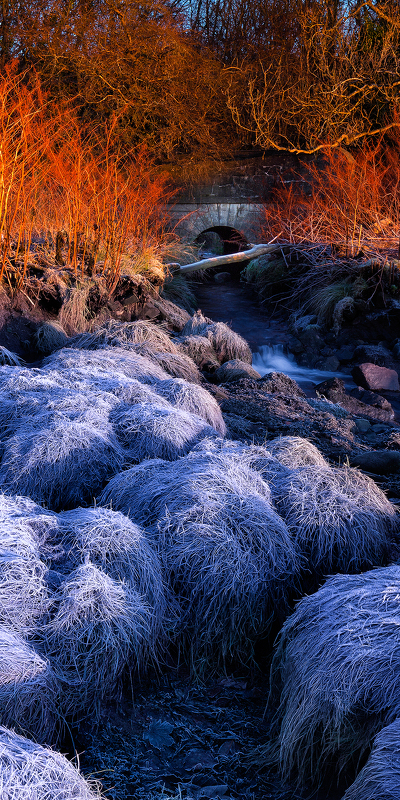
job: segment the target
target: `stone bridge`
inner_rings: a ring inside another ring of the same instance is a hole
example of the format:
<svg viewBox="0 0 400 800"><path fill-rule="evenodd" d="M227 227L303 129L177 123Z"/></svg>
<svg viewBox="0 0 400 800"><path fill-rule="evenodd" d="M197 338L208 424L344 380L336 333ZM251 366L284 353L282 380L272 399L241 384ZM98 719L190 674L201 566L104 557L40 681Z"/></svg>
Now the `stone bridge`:
<svg viewBox="0 0 400 800"><path fill-rule="evenodd" d="M299 163L295 156L278 154L274 152L255 157L242 157L222 164L207 180L189 185L185 184L184 177L177 181L178 189L173 203L165 207L170 226L183 241L202 245L205 250L219 251L215 239L220 241L220 253L231 253L241 249L244 244L266 241L263 231L263 208L273 188L287 181L290 169L299 169Z"/></svg>

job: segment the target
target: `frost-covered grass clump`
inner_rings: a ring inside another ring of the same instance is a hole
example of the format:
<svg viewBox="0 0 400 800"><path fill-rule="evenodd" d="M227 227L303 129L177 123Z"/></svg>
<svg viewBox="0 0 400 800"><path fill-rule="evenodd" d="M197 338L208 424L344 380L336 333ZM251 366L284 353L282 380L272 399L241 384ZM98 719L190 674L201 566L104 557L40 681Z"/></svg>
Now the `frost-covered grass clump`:
<svg viewBox="0 0 400 800"><path fill-rule="evenodd" d="M282 436L268 442L268 449L272 456L285 466L291 469L302 466L328 466L328 462L320 452L317 447L308 440L304 438L295 436Z"/></svg>
<svg viewBox="0 0 400 800"><path fill-rule="evenodd" d="M198 667L203 658L206 665L210 660L226 661L230 659L246 661L251 657L254 641L269 630L269 624L274 615L283 613L290 593L296 584L301 567L297 551L283 521L272 507L270 500L270 490L259 474L240 459L216 449L195 451L173 463L154 458L113 477L99 499L100 504L111 504L150 529L172 588L179 600L184 617L184 639L190 641L190 652Z"/></svg>
<svg viewBox="0 0 400 800"><path fill-rule="evenodd" d="M113 579L90 561L86 561L72 572L61 584L54 598L55 610L49 623L42 628L43 647L57 675L62 689L58 698L60 707L66 715L77 718L87 716L97 719L105 700L118 694L119 683L125 668L138 673L146 666L148 652L148 642L152 640L153 626L153 615L144 598L129 584Z"/></svg>
<svg viewBox="0 0 400 800"><path fill-rule="evenodd" d="M245 340L229 328L226 324L219 322L215 322L203 316L200 312L196 312L186 324L181 332L181 337L196 336L207 338L210 342L221 364L234 358L252 364L252 355L249 346Z"/></svg>
<svg viewBox="0 0 400 800"><path fill-rule="evenodd" d="M136 344L149 343L155 352L178 353L178 348L169 336L167 328L161 324L155 324L145 320L137 320L129 322L120 322L116 320L108 320L92 332L87 332L79 334L69 341L69 347L76 348L94 350L106 347L128 348Z"/></svg>
<svg viewBox="0 0 400 800"><path fill-rule="evenodd" d="M101 796L97 784L87 782L69 760L63 755L15 733L13 731L1 726L0 731L0 779L1 795L4 800L100 800Z"/></svg>
<svg viewBox="0 0 400 800"><path fill-rule="evenodd" d="M157 393L168 401L177 408L191 413L202 418L218 432L221 436L225 436L226 432L226 426L219 405L212 395L207 390L200 386L178 378L158 382L156 389Z"/></svg>
<svg viewBox="0 0 400 800"><path fill-rule="evenodd" d="M343 800L400 800L400 718L385 728L376 736L371 753L365 765L353 783L345 794Z"/></svg>
<svg viewBox="0 0 400 800"><path fill-rule="evenodd" d="M149 342L142 345L135 345L135 352L136 352L153 363L159 368L161 367L165 372L174 377L180 378L193 383L200 383L201 379L200 373L198 368L194 361L187 355L181 352L176 353L166 352L162 352L153 349L153 347Z"/></svg>
<svg viewBox="0 0 400 800"><path fill-rule="evenodd" d="M29 731L30 735L42 741L47 740L54 740L56 723L56 699L58 687L53 670L46 658L39 654L32 644L28 643L21 635L7 627L0 627L0 723L4 725L14 727L22 731Z"/></svg>
<svg viewBox="0 0 400 800"><path fill-rule="evenodd" d="M281 699L279 711L280 729L276 746L277 759L284 776L297 775L300 782L310 779L317 784L335 764L337 773L351 761L356 764L359 757L370 745L379 730L400 716L400 655L399 640L400 618L400 566L392 566L357 575L337 575L331 578L313 595L303 598L283 626L273 666L273 673L278 681Z"/></svg>
<svg viewBox="0 0 400 800"><path fill-rule="evenodd" d="M90 502L109 477L120 470L124 461L123 452L109 428L102 429L82 422L74 422L64 419L54 421L47 425L43 415L43 422L38 414L31 424L22 424L14 435L9 438L6 444L0 471L0 487L4 492L24 494L36 501L47 505L54 510L77 505L83 502Z"/></svg>
<svg viewBox="0 0 400 800"><path fill-rule="evenodd" d="M302 552L307 556L312 567L318 574L326 574L335 570L356 571L381 564L387 559L395 532L398 527L398 513L394 506L372 480L355 469L344 467L336 468L315 465L300 467L289 472L275 485L274 496L278 511L285 520L294 540Z"/></svg>
<svg viewBox="0 0 400 800"><path fill-rule="evenodd" d="M164 582L159 558L150 544L143 530L122 513L107 508L97 507L95 508L79 508L59 514L59 522L63 544L70 556L75 562L88 560L112 578L125 584L135 590L146 601L152 635L148 642L149 649L156 646L156 638L160 636L164 625L166 610L166 598Z"/></svg>
<svg viewBox="0 0 400 800"><path fill-rule="evenodd" d="M201 418L177 408L141 403L132 406L120 403L113 411L110 417L117 438L121 446L125 448L130 459L135 462L140 462L145 459L158 458L169 460L174 460L187 454L199 440L204 437L217 436L216 431Z"/></svg>
<svg viewBox="0 0 400 800"><path fill-rule="evenodd" d="M163 380L169 377L165 370L153 361L133 351L117 347L107 347L103 349L92 351L65 348L44 359L44 374L48 368L51 372L78 369L86 369L89 378L91 369L95 371L101 370L106 374L110 372L120 373L128 377L137 379L143 383L153 383L157 380Z"/></svg>

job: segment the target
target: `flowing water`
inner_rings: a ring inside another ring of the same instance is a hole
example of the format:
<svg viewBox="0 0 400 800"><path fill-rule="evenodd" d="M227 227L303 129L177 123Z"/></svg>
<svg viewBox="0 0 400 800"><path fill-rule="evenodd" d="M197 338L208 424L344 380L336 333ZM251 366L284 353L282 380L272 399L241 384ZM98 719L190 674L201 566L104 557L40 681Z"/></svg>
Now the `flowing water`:
<svg viewBox="0 0 400 800"><path fill-rule="evenodd" d="M204 315L216 321L225 322L248 342L253 354L253 367L263 376L271 371L282 372L296 381L307 393L312 391L315 385L331 377L342 378L348 386L355 386L349 375L336 372L327 372L298 365L294 357L287 349L287 345L290 340L290 333L286 323L277 316L271 317L247 286L237 280L232 280L224 284L217 284L213 282L197 284L194 289L200 308Z"/></svg>

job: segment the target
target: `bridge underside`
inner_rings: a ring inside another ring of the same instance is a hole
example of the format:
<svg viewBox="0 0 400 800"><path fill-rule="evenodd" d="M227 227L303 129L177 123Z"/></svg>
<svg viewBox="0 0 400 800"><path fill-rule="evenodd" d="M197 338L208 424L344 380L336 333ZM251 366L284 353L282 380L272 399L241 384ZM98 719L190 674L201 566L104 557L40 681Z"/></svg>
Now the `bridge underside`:
<svg viewBox="0 0 400 800"><path fill-rule="evenodd" d="M218 229L231 229L237 237L233 236L238 242L249 243L259 242L262 237L262 221L263 217L261 206L253 204L237 203L228 203L203 204L183 203L165 208L170 221L170 225L182 240L191 243L201 239L201 234L207 231Z"/></svg>

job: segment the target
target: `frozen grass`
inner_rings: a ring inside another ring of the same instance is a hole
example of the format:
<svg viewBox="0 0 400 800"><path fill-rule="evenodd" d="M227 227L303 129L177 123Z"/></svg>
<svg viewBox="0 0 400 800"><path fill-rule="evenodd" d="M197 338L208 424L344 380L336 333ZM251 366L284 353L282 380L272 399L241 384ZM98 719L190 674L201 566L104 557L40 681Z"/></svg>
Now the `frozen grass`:
<svg viewBox="0 0 400 800"><path fill-rule="evenodd" d="M44 322L35 332L32 337L32 344L35 350L43 356L46 356L59 349L68 346L69 338L61 325L54 322Z"/></svg>
<svg viewBox="0 0 400 800"><path fill-rule="evenodd" d="M133 351L115 347L109 347L92 352L80 349L65 348L43 360L44 367L53 371L79 369L86 369L90 378L90 372L101 370L107 374L108 372L121 373L127 377L134 378L144 383L152 383L157 380L165 380L169 375L157 364Z"/></svg>
<svg viewBox="0 0 400 800"><path fill-rule="evenodd" d="M176 353L155 351L150 343L145 343L137 346L137 351L143 357L151 361L170 375L180 378L193 383L200 383L201 377L197 366L191 358L183 353Z"/></svg>
<svg viewBox="0 0 400 800"><path fill-rule="evenodd" d="M61 754L18 735L13 731L1 726L0 731L0 794L3 800L101 800L101 795L97 784L87 782L71 762Z"/></svg>
<svg viewBox="0 0 400 800"><path fill-rule="evenodd" d="M24 636L34 633L40 622L44 620L49 608L49 595L46 580L47 567L39 560L25 559L10 551L4 551L1 543L0 545L0 625L10 628Z"/></svg>
<svg viewBox="0 0 400 800"><path fill-rule="evenodd" d="M250 364L252 363L252 356L251 351L246 341L225 324L220 322L215 322L203 316L200 312L196 312L193 316L186 324L181 332L181 337L192 336L200 336L208 339L217 355L218 359L220 363L234 359L240 360Z"/></svg>
<svg viewBox="0 0 400 800"><path fill-rule="evenodd" d="M203 419L217 431L221 436L225 436L226 432L226 426L218 403L208 391L202 387L188 382L182 379L177 378L159 382L156 387L157 393L168 400L171 404L177 408L191 413Z"/></svg>
<svg viewBox="0 0 400 800"><path fill-rule="evenodd" d="M36 652L32 645L28 644L19 634L5 627L0 627L0 720L3 725L17 727L21 732L26 732L40 740L55 740L55 707L56 683L53 672L48 662Z"/></svg>
<svg viewBox="0 0 400 800"><path fill-rule="evenodd" d="M63 688L58 700L64 712L73 717L81 719L83 714L97 719L106 698L118 695L120 678L125 668L136 671L145 668L148 652L148 643L152 638L152 612L142 597L131 587L106 575L103 571L89 561L75 569L62 584L55 598L56 610L52 619L43 629L44 647Z"/></svg>
<svg viewBox="0 0 400 800"><path fill-rule="evenodd" d="M165 326L155 324L145 320L140 320L129 322L121 322L114 320L109 320L93 332L83 333L75 337L70 343L70 347L94 350L103 347L117 346L123 349L125 345L140 344L147 342L151 345L155 352L163 352L178 353L178 348L171 339Z"/></svg>
<svg viewBox="0 0 400 800"><path fill-rule="evenodd" d="M127 451L130 459L135 462L140 462L145 459L158 458L173 460L187 454L190 450L202 437L216 435L215 431L202 419L187 412L171 407L167 408L152 404L141 403L131 406L121 404L114 409L110 416L118 440Z"/></svg>
<svg viewBox="0 0 400 800"><path fill-rule="evenodd" d="M172 404L159 393L159 386L162 382L157 382L153 387L132 379L127 385L115 390L116 395L120 401L128 405L147 404L155 404L167 408L171 408L173 404Z"/></svg>
<svg viewBox="0 0 400 800"><path fill-rule="evenodd" d="M10 366L22 366L23 361L18 355L10 351L4 346L0 346L0 365L3 366L5 365Z"/></svg>
<svg viewBox="0 0 400 800"><path fill-rule="evenodd" d="M231 493L201 501L186 511L173 514L160 524L160 551L173 588L183 609L182 628L196 670L206 670L213 661L224 665L229 661L249 663L253 656L253 645L259 637L268 633L272 619L283 618L287 607L288 594L295 585L299 567L299 560L285 524L272 507L267 499L255 493L244 496L242 492L234 493L231 488Z"/></svg>
<svg viewBox="0 0 400 800"><path fill-rule="evenodd" d="M343 800L400 800L400 718L379 733L376 737L371 753L365 765L352 785L345 794Z"/></svg>
<svg viewBox="0 0 400 800"><path fill-rule="evenodd" d="M334 570L357 571L376 565L381 565L388 556L394 534L398 527L398 512L372 480L354 468L331 468L327 466L307 466L294 469L275 483L274 498L279 512L286 522L295 542L307 557L317 574L326 574Z"/></svg>
<svg viewBox="0 0 400 800"><path fill-rule="evenodd" d="M252 355L250 347L243 338L229 328L229 326L221 322L216 322L211 325L207 331L207 335L214 348L221 363L236 359L251 364L252 362Z"/></svg>
<svg viewBox="0 0 400 800"><path fill-rule="evenodd" d="M219 366L217 355L211 343L207 337L198 335L179 337L179 350L190 357L196 364L200 368L217 369Z"/></svg>
<svg viewBox="0 0 400 800"><path fill-rule="evenodd" d="M159 459L151 459L114 476L105 488L98 501L102 505L112 504L113 508L123 512L140 524L151 527L167 513L171 514L189 510L193 505L219 502L223 499L228 503L231 496L245 497L256 493L270 502L271 494L270 489L258 473L241 460L225 452L197 450L174 462L170 462Z"/></svg>
<svg viewBox="0 0 400 800"><path fill-rule="evenodd" d="M285 466L292 468L309 465L322 466L328 466L328 463L316 446L306 439L295 436L284 436L268 441L268 448L274 458L281 462Z"/></svg>
<svg viewBox="0 0 400 800"><path fill-rule="evenodd" d="M361 575L337 575L331 578L314 594L303 599L283 626L271 674L280 675L281 702L279 712L280 730L277 742L277 756L282 774L287 778L296 773L300 782L310 779L319 784L334 763L337 772L352 760L356 763L359 756L370 744L379 730L400 716L400 657L399 638L400 616L400 566L392 566L371 571Z"/></svg>
<svg viewBox="0 0 400 800"><path fill-rule="evenodd" d="M166 609L165 588L159 558L147 540L144 531L123 514L106 508L97 507L88 509L80 508L61 513L59 517L64 547L80 560L89 560L96 566L116 580L121 581L135 590L145 599L152 617L153 640L162 631Z"/></svg>
<svg viewBox="0 0 400 800"><path fill-rule="evenodd" d="M0 493L0 546L1 552L10 551L28 560L49 559L56 559L60 548L52 540L57 540L58 522L57 515L45 510L28 497L4 495Z"/></svg>
<svg viewBox="0 0 400 800"><path fill-rule="evenodd" d="M288 467L284 466L279 460L275 458L265 446L248 444L239 441L218 439L209 439L205 438L198 443L193 449L193 453L207 452L209 456L215 453L220 453L223 457L227 457L231 460L235 461L238 465L246 465L246 467L259 473L260 476L271 489L273 494L283 477L288 475L290 471Z"/></svg>
<svg viewBox="0 0 400 800"><path fill-rule="evenodd" d="M181 332L180 337L193 336L206 336L206 333L208 326L213 324L213 321L209 318L205 317L200 311L196 311L192 316L187 322Z"/></svg>
<svg viewBox="0 0 400 800"><path fill-rule="evenodd" d="M124 459L123 453L116 440L108 429L102 430L81 422L72 422L64 418L45 428L46 414L42 419L38 416L32 424L21 425L17 433L7 441L0 470L0 484L4 492L25 494L36 501L47 505L55 510L76 505L91 500L96 493L100 491L105 481L121 469Z"/></svg>

